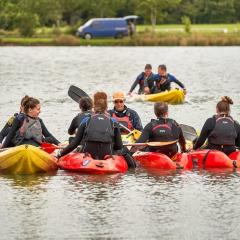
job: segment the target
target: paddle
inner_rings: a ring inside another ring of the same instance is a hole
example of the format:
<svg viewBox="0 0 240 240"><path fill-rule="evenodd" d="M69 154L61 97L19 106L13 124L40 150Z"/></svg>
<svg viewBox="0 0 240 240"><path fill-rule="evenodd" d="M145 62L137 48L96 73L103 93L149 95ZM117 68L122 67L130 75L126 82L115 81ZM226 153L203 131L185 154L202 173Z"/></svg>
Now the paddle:
<svg viewBox="0 0 240 240"><path fill-rule="evenodd" d="M69 88L68 93L69 97L73 99L75 102L79 103L79 100L83 97L88 97L90 98L88 94L81 89L73 85L72 84Z"/></svg>
<svg viewBox="0 0 240 240"><path fill-rule="evenodd" d="M154 142L138 143L134 143L124 144L124 146L136 146L136 147L140 146L144 146L157 147L169 145L174 144L179 140L174 140L176 141L161 142Z"/></svg>
<svg viewBox="0 0 240 240"><path fill-rule="evenodd" d="M181 128L183 132L184 138L187 140L192 142L192 141L198 137L196 129L194 127L184 124L179 124L179 125Z"/></svg>

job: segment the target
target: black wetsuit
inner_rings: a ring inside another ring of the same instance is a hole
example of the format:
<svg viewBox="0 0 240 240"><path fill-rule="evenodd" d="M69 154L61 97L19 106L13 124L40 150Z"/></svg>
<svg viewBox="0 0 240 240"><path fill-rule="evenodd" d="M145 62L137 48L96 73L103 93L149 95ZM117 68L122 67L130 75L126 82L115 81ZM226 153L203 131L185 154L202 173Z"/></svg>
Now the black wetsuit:
<svg viewBox="0 0 240 240"><path fill-rule="evenodd" d="M195 150L201 147L208 138L208 142L205 148L210 149L215 149L223 152L228 155L232 152L236 151L236 146L239 147L240 147L240 127L239 123L233 120L233 122L235 130L236 137L232 136L233 140L234 142L235 140L235 144L230 144L232 143L226 144L225 144L221 142L223 140L220 138L216 140L220 142L217 145L216 142L214 143L211 142L213 141L211 135L215 127L216 123L216 116L214 116L212 117L207 119L201 131L200 135L196 141L193 148ZM230 132L227 133L230 135Z"/></svg>
<svg viewBox="0 0 240 240"><path fill-rule="evenodd" d="M13 140L16 135L18 130L19 130L23 123L26 116L25 114L18 114L15 118L13 122L12 126L3 144L3 148L9 147L12 146ZM39 117L39 119L41 125L42 131L43 137L44 135L43 141L49 142L54 144L58 144L60 143L48 130L41 119ZM20 145L24 144L28 144L36 146L39 146L39 143L35 142L36 141L29 139L25 139L27 140L23 140ZM30 118L29 115L28 117Z"/></svg>
<svg viewBox="0 0 240 240"><path fill-rule="evenodd" d="M137 143L152 142L158 142L173 141L178 140L179 143L182 151L186 151L185 146L186 142L181 129L176 121L168 118L167 119L163 118L158 118L160 119L153 120L145 126L140 137L137 141ZM174 156L178 151L178 147L176 142L175 144L168 145L161 147L149 147L144 151L159 152L165 154L170 157Z"/></svg>
<svg viewBox="0 0 240 240"><path fill-rule="evenodd" d="M68 134L71 135L75 134L78 127L84 118L92 114L92 112L90 109L89 111L85 111L76 115L73 119L68 130Z"/></svg>

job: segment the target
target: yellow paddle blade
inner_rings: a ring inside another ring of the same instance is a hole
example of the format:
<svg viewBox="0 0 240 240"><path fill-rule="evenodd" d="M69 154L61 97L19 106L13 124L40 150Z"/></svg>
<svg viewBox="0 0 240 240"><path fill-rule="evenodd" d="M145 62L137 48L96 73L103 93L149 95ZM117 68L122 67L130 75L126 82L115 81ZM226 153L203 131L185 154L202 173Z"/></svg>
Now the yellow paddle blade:
<svg viewBox="0 0 240 240"><path fill-rule="evenodd" d="M136 129L134 129L134 130L130 132L127 136L133 136L133 137L135 141L140 137L141 133L142 132Z"/></svg>

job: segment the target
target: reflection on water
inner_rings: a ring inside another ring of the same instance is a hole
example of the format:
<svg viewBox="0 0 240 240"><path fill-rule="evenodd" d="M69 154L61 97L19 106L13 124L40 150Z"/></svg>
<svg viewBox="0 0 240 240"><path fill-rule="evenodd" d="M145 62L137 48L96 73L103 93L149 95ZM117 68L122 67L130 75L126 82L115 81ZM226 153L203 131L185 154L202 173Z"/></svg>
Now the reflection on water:
<svg viewBox="0 0 240 240"><path fill-rule="evenodd" d="M228 170L160 171L137 169L126 174L104 175L92 176L60 171L52 175L47 174L27 176L18 176L0 175L0 239L164 239L239 239L240 204L239 181L239 171ZM230 95L235 102L232 111L233 116L238 119L240 114L239 87L240 72L239 68L240 56L240 48L199 48L135 47L108 47L104 48L86 47L39 47L35 48L13 47L2 47L0 55L0 81L1 85L0 118L0 127L4 125L6 119L19 109L19 102L23 95L28 94L40 98L42 105L41 115L50 131L62 141L68 139L67 128L78 110L78 105L67 96L67 90L71 84L79 86L91 95L97 90L105 90L110 97L112 92L120 89L127 92L136 76L143 68L146 63L152 63L154 71L161 62L167 64L169 72L173 74L186 85L188 90L187 103L170 107L170 113L178 122L188 124L200 129L206 118L214 115L216 103L222 95ZM127 105L137 111L145 125L154 116L152 103L132 102Z"/></svg>

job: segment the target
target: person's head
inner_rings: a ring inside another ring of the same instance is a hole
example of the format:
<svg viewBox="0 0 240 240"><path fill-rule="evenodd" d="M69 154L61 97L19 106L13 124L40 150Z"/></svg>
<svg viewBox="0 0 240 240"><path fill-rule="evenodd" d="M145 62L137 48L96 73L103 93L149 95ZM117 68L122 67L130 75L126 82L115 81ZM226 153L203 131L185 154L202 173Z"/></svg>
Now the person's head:
<svg viewBox="0 0 240 240"><path fill-rule="evenodd" d="M88 111L92 109L93 107L93 103L91 98L87 97L84 97L80 99L79 103L79 107L81 110L81 111L85 112L83 111Z"/></svg>
<svg viewBox="0 0 240 240"><path fill-rule="evenodd" d="M93 103L94 107L94 112L97 113L104 113L107 109L107 94L104 92L96 92L93 97L94 99Z"/></svg>
<svg viewBox="0 0 240 240"><path fill-rule="evenodd" d="M30 97L27 95L26 95L21 99L20 110L21 114L24 110L23 107L23 103L26 102L24 101Z"/></svg>
<svg viewBox="0 0 240 240"><path fill-rule="evenodd" d="M167 72L167 68L166 65L162 64L163 65L159 65L158 68L158 72L161 76L165 76Z"/></svg>
<svg viewBox="0 0 240 240"><path fill-rule="evenodd" d="M218 102L216 106L216 110L218 114L224 114L229 115L230 111L230 104L233 104L233 102L231 98L227 96L223 96L225 97L222 97L221 101Z"/></svg>
<svg viewBox="0 0 240 240"><path fill-rule="evenodd" d="M144 70L145 70L145 74L148 75L150 75L152 72L152 68L151 64L146 64Z"/></svg>
<svg viewBox="0 0 240 240"><path fill-rule="evenodd" d="M40 101L39 100L32 97L26 97L22 104L23 104L23 112L29 116L34 118L38 117L41 111Z"/></svg>
<svg viewBox="0 0 240 240"><path fill-rule="evenodd" d="M115 109L118 111L122 111L124 110L125 98L124 93L122 91L118 91L118 92L113 93L112 99L114 104Z"/></svg>
<svg viewBox="0 0 240 240"><path fill-rule="evenodd" d="M154 112L157 118L163 117L163 118L168 116L168 104L164 102L156 102L154 105Z"/></svg>

